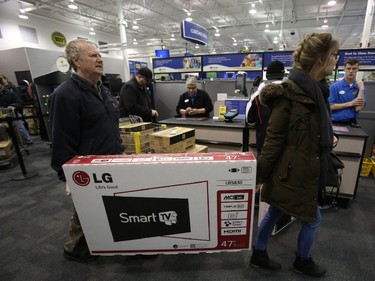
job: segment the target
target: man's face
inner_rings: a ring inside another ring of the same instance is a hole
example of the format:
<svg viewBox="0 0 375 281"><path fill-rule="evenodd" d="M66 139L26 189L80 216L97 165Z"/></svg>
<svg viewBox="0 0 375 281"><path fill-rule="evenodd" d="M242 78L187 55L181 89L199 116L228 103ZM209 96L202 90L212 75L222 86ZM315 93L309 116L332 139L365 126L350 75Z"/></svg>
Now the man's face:
<svg viewBox="0 0 375 281"><path fill-rule="evenodd" d="M103 73L103 61L100 54L99 50L93 45L89 43L83 43L81 48L80 57L79 59L75 61L75 62L77 66L77 71L82 74L86 77L90 77L95 76L100 77Z"/></svg>
<svg viewBox="0 0 375 281"><path fill-rule="evenodd" d="M188 85L187 86L187 87L189 95L191 95L191 96L195 94L197 92L197 88L196 85L190 84Z"/></svg>
<svg viewBox="0 0 375 281"><path fill-rule="evenodd" d="M137 73L137 78L138 84L142 87L143 87L147 86L150 82L147 78L142 75L138 74Z"/></svg>
<svg viewBox="0 0 375 281"><path fill-rule="evenodd" d="M345 68L344 69L345 74L345 78L349 80L354 80L359 69L359 64L349 65L351 64L346 64Z"/></svg>

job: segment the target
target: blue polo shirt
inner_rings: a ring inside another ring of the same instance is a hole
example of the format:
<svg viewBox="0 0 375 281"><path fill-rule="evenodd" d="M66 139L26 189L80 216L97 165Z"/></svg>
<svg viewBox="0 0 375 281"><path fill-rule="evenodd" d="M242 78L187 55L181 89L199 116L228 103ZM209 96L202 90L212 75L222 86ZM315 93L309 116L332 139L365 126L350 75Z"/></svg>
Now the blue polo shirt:
<svg viewBox="0 0 375 281"><path fill-rule="evenodd" d="M334 83L330 87L330 91L329 102L332 106L332 104L336 104L349 102L355 99L358 95L359 89L355 81L350 85L344 79ZM355 111L355 107L350 107L340 110L332 110L332 121L349 121L357 118L359 112ZM366 97L366 89L364 89L364 97Z"/></svg>

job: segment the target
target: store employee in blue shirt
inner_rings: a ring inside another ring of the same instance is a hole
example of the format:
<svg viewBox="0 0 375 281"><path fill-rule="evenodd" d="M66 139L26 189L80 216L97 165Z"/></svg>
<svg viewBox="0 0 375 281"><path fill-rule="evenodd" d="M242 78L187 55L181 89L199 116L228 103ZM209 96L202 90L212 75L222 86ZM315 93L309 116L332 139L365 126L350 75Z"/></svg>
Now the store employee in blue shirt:
<svg viewBox="0 0 375 281"><path fill-rule="evenodd" d="M197 88L197 79L194 77L189 77L186 82L186 84L188 91L184 93L180 96L178 104L176 110L178 114L187 117L209 117L210 113L213 109L212 101L207 92L204 91Z"/></svg>
<svg viewBox="0 0 375 281"><path fill-rule="evenodd" d="M363 81L356 81L356 75L359 69L359 61L356 59L348 59L345 64L344 71L345 75L343 80L333 83L330 87L330 93L329 100L332 112L332 119L333 123L350 124L357 124L357 117L360 111L364 109L365 103L366 90Z"/></svg>

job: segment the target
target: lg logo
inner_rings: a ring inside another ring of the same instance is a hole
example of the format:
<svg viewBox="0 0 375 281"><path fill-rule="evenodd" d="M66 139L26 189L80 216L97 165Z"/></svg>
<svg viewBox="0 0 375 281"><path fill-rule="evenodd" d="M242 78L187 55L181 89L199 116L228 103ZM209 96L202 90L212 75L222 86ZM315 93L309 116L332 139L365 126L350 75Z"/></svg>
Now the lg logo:
<svg viewBox="0 0 375 281"><path fill-rule="evenodd" d="M72 177L74 182L78 185L81 186L87 186L90 182L90 175L83 171L77 171L75 172L74 172ZM93 179L94 183L111 183L113 182L112 177L109 173L104 173L101 175L101 179L97 177L97 176L94 172L93 175Z"/></svg>
<svg viewBox="0 0 375 281"><path fill-rule="evenodd" d="M78 185L81 186L86 186L90 183L90 179L89 175L85 172L81 171L78 171L74 172L72 177L74 182Z"/></svg>

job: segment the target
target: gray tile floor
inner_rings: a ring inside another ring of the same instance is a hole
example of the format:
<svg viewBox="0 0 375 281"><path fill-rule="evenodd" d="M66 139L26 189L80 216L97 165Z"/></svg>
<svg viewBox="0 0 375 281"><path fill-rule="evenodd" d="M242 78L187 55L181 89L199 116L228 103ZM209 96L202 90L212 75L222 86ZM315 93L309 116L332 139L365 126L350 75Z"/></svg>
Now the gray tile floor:
<svg viewBox="0 0 375 281"><path fill-rule="evenodd" d="M68 227L68 223L72 208L72 202L65 196L63 184L58 181L56 176L49 166L50 156L50 146L35 137L35 145L28 148L30 154L22 153L28 175L38 171L38 176L27 180L15 181L11 178L22 176L20 167L16 160L14 168L0 167L0 281L21 280L31 281L36 280L149 280L206 280L237 280L300 280L313 279L293 273L292 266L299 225L296 221L271 239L268 251L271 256L282 263L283 269L276 273L263 270L256 270L248 266L251 252L245 251L232 253L160 255L154 258L122 256L101 257L92 263L82 264L65 260L62 254L64 238ZM329 272L320 280L366 280L371 281L375 280L375 269L374 265L375 255L375 178L360 178L357 196L346 208L332 208L322 211L323 219L313 252L314 259L327 266ZM257 230L255 226L254 238Z"/></svg>

